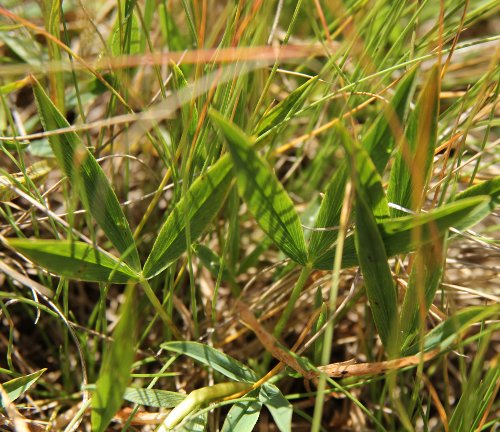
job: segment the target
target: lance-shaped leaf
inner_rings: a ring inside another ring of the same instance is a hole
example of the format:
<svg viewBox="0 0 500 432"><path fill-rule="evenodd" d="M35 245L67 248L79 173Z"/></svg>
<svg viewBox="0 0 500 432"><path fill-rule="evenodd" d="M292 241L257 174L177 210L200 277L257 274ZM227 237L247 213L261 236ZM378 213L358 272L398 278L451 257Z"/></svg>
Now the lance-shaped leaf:
<svg viewBox="0 0 500 432"><path fill-rule="evenodd" d="M284 254L300 264L305 265L307 261L307 255L304 236L298 215L290 198L268 165L251 146L250 139L238 128L226 120L215 111L211 111L211 117L221 130L226 138L233 162L237 180L239 192L260 226Z"/></svg>
<svg viewBox="0 0 500 432"><path fill-rule="evenodd" d="M102 252L86 243L76 241L56 240L11 238L6 240L7 244L35 263L48 271L57 275L72 279L95 282L105 282L123 284L131 280L139 280L138 273L129 268L126 264L110 254Z"/></svg>
<svg viewBox="0 0 500 432"><path fill-rule="evenodd" d="M307 96L314 87L314 85L320 77L318 76L312 78L296 89L280 102L265 114L258 124L255 131L256 135L261 135L276 126L282 123L287 117L291 116L296 109L301 105Z"/></svg>
<svg viewBox="0 0 500 432"><path fill-rule="evenodd" d="M43 369L38 371L31 374L13 379L3 383L2 386L8 397L9 401L13 402L30 388L40 377L47 369ZM0 397L0 409L5 408L5 403L4 398Z"/></svg>
<svg viewBox="0 0 500 432"><path fill-rule="evenodd" d="M120 319L113 333L113 342L105 353L96 386L96 391L92 398L92 411L91 420L93 432L102 432L106 430L108 425L122 404L124 394L130 379L130 371L135 354L137 310L135 299L135 290L133 285L129 285L126 290L125 301L121 308Z"/></svg>
<svg viewBox="0 0 500 432"><path fill-rule="evenodd" d="M415 71L408 74L399 85L390 103L374 124L370 127L362 141L362 146L368 153L380 175L384 170L393 149L396 135L402 127L413 91L415 76ZM344 160L335 172L327 186L315 224L315 228L334 228L339 225L341 210L347 178L347 166ZM337 237L337 231L333 229L321 230L312 231L309 247L309 254L312 259L319 257L333 244Z"/></svg>
<svg viewBox="0 0 500 432"><path fill-rule="evenodd" d="M477 223L483 218L490 213L490 196L477 196L450 203L430 212L387 220L378 224L385 248L387 257L411 252L435 238L444 235L451 226L459 230L467 229ZM354 240L354 236L350 235L345 239L342 262L342 267L346 268L358 265ZM314 260L312 268L324 270L332 270L335 248L331 248ZM414 235L415 228L421 231L419 236Z"/></svg>
<svg viewBox="0 0 500 432"><path fill-rule="evenodd" d="M398 322L396 291L389 266L385 246L376 220L389 216L388 205L378 172L365 150L351 140L347 132L343 127L339 126L338 131L345 149L350 161L351 178L355 187L356 196L355 207L355 242L357 255L360 267L364 277L364 282L374 321L385 349L390 352L394 345Z"/></svg>
<svg viewBox="0 0 500 432"><path fill-rule="evenodd" d="M230 157L227 155L223 157L206 172L196 179L190 187L186 195L176 205L163 225L144 266L143 275L148 278L155 276L166 268L186 251L186 223L190 223L190 239L194 242L209 225L222 206L230 189L232 178Z"/></svg>
<svg viewBox="0 0 500 432"><path fill-rule="evenodd" d="M256 382L258 378L254 371L231 357L207 345L196 342L179 342L175 341L162 344L161 348L191 357L193 359L213 369L227 377L235 381L242 381L250 383Z"/></svg>
<svg viewBox="0 0 500 432"><path fill-rule="evenodd" d="M436 65L430 72L425 85L422 90L415 110L410 117L408 129L406 135L407 139L402 142L396 157L391 173L388 189L388 200L405 208L416 209L420 207L424 196L424 191L431 175L435 146L437 138L437 125L439 109L439 87L440 73L439 69ZM391 209L392 214L396 216L401 214L401 210Z"/></svg>
<svg viewBox="0 0 500 432"><path fill-rule="evenodd" d="M70 182L78 193L84 206L92 215L99 226L122 255L122 259L135 270L140 270L140 262L138 252L127 220L121 208L118 200L105 174L90 151L85 146L77 134L73 132L67 132L63 134L54 134L49 137L49 142L60 167L68 177ZM71 126L58 110L41 87L40 83L34 79L34 93L41 121L45 130L50 131Z"/></svg>
<svg viewBox="0 0 500 432"><path fill-rule="evenodd" d="M127 387L124 393L123 398L128 401L146 406L166 408L172 408L179 404L187 395L170 391L156 389Z"/></svg>
<svg viewBox="0 0 500 432"><path fill-rule="evenodd" d="M259 399L269 410L278 428L282 432L289 432L292 430L291 426L293 409L290 403L283 395L279 389L274 385L266 382L261 388L259 394Z"/></svg>

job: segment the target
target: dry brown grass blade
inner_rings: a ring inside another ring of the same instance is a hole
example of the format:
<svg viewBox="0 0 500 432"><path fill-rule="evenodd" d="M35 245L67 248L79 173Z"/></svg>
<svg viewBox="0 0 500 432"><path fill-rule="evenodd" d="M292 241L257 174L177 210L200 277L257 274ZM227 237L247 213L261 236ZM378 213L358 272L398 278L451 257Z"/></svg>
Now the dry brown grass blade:
<svg viewBox="0 0 500 432"><path fill-rule="evenodd" d="M276 359L298 372L306 379L314 379L317 375L315 372L304 369L294 357L280 347L279 343L259 322L247 306L242 302L238 302L236 306L241 319L245 323L251 328L261 343Z"/></svg>
<svg viewBox="0 0 500 432"><path fill-rule="evenodd" d="M320 371L325 373L332 378L343 378L355 376L374 375L389 372L410 366L414 366L427 361L439 354L439 349L436 349L423 354L420 354L386 361L369 363L356 363L352 364L350 361L338 363L317 367Z"/></svg>

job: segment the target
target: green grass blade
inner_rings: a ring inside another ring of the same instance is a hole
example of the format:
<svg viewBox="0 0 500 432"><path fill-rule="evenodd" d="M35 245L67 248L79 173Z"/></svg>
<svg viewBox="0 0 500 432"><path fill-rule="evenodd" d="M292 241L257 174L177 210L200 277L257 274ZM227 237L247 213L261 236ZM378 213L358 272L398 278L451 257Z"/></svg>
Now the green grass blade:
<svg viewBox="0 0 500 432"><path fill-rule="evenodd" d="M402 347L406 345L419 328L419 317L423 315L421 308L424 309L426 315L441 282L444 270L446 247L446 237L440 237L438 236L429 243L422 246L418 249L413 263L411 272L400 315L401 329L401 339Z"/></svg>
<svg viewBox="0 0 500 432"><path fill-rule="evenodd" d="M47 369L43 369L38 371L31 374L13 379L6 382L2 384L3 390L8 394L9 401L13 402L31 387L40 377ZM4 401L2 397L0 397L0 409L4 408Z"/></svg>
<svg viewBox="0 0 500 432"><path fill-rule="evenodd" d="M482 182L476 185L472 186L457 194L452 200L455 201L466 198L473 197L481 195L487 195L491 197L491 211L500 204L500 175L493 178Z"/></svg>
<svg viewBox="0 0 500 432"><path fill-rule="evenodd" d="M362 141L362 146L369 154L378 172L382 174L392 152L395 140L394 135L394 128L402 127L413 91L416 73L412 71L400 83L389 105L367 132ZM338 226L340 219L340 214L347 178L346 164L342 163L328 183L315 224L315 228L325 228ZM337 238L337 230L318 230L312 232L309 244L309 253L313 260L324 253L326 248L330 247Z"/></svg>
<svg viewBox="0 0 500 432"><path fill-rule="evenodd" d="M198 121L198 111L193 103L192 108L189 103L181 105L182 125L189 125L188 129L191 136L195 134ZM176 90L180 90L184 88L188 87L188 83L181 69L174 62L170 62L169 66L171 67L173 72L174 78L173 85Z"/></svg>
<svg viewBox="0 0 500 432"><path fill-rule="evenodd" d="M106 176L92 154L84 145L76 133L72 132L62 134L50 135L49 141L60 167L68 177L72 185L78 192L83 205L92 215L99 226L123 256L123 260L134 270L141 270L140 261L137 249L127 220L121 208L117 198ZM45 130L50 131L71 126L51 101L38 82L34 81L34 92L40 117Z"/></svg>
<svg viewBox="0 0 500 432"><path fill-rule="evenodd" d="M318 75L300 86L292 92L283 100L266 113L260 121L255 129L255 133L260 136L274 127L280 124L292 113L294 109L301 105L310 92L314 88L314 84L318 81Z"/></svg>
<svg viewBox="0 0 500 432"><path fill-rule="evenodd" d="M188 190L187 195L180 200L170 214L162 227L145 264L143 274L148 278L155 276L166 268L186 251L186 214L190 225L190 241L195 241L211 222L222 206L230 189L233 177L231 171L232 165L229 156L224 156L205 173L195 180Z"/></svg>
<svg viewBox="0 0 500 432"><path fill-rule="evenodd" d="M226 120L215 111L211 111L211 118L221 129L227 141L236 174L239 192L259 225L274 242L283 253L299 264L305 265L307 261L307 254L304 236L298 215L290 198L268 165L256 152L252 147L249 138L238 128Z"/></svg>
<svg viewBox="0 0 500 432"><path fill-rule="evenodd" d="M471 325L499 314L500 312L500 305L496 304L489 306L475 306L464 309L456 313L448 318L433 329L425 336L423 347L423 351L429 351L438 348L443 351L450 347L461 335L469 329ZM407 348L403 350L402 356L408 356L418 354L421 344L417 341Z"/></svg>
<svg viewBox="0 0 500 432"><path fill-rule="evenodd" d="M235 381L242 381L251 383L256 382L258 378L255 372L240 362L217 350L207 345L196 342L174 342L162 343L161 348L191 357L193 359L213 369L227 377Z"/></svg>
<svg viewBox="0 0 500 432"><path fill-rule="evenodd" d="M10 238L6 240L7 244L38 265L50 272L67 278L86 281L124 284L131 280L139 280L139 275L118 259L110 254L101 252L90 245L86 243L76 241L33 239Z"/></svg>
<svg viewBox="0 0 500 432"><path fill-rule="evenodd" d="M234 431L243 432L252 432L259 418L262 405L259 401L242 401L234 404L229 411L222 428L222 432L230 432Z"/></svg>
<svg viewBox="0 0 500 432"><path fill-rule="evenodd" d="M367 152L358 144L352 141L344 127L338 127L338 131L350 161L351 177L355 187L356 196L355 207L355 245L360 268L364 277L364 282L374 321L386 351L390 354L395 346L395 337L397 337L398 319L396 290L389 265L385 247L376 219L383 219L389 215L389 208L379 175Z"/></svg>
<svg viewBox="0 0 500 432"><path fill-rule="evenodd" d="M292 418L293 409L290 403L283 395L279 389L274 384L266 383L261 388L259 394L259 399L266 407L270 412L278 428L282 432L291 432Z"/></svg>
<svg viewBox="0 0 500 432"><path fill-rule="evenodd" d="M122 404L124 394L130 378L130 371L136 350L135 341L137 314L137 309L134 297L135 290L133 285L129 285L126 292L126 300L122 307L119 321L113 333L113 341L109 349L104 354L103 361L96 385L96 391L92 398L92 409L91 420L93 432L102 432L106 430L108 425Z"/></svg>
<svg viewBox="0 0 500 432"><path fill-rule="evenodd" d="M439 69L436 65L430 72L425 85L420 94L415 110L410 116L408 129L406 134L407 140L402 143L396 156L395 162L391 172L387 194L389 201L410 209L418 209L421 205L424 196L424 192L431 174L434 155L434 151L437 138L437 127L439 107ZM401 215L401 210L391 209L393 216Z"/></svg>
<svg viewBox="0 0 500 432"><path fill-rule="evenodd" d="M450 203L428 213L391 219L378 224L385 247L387 257L411 252L423 245L430 242L435 238L441 236L451 227L463 230L473 226L490 213L490 198L486 196L479 196ZM343 268L353 267L359 264L356 255L354 241L354 236L349 236L345 240L342 263ZM335 249L331 248L315 259L312 268L324 270L332 270ZM418 239L412 234L415 229L420 229L420 235Z"/></svg>

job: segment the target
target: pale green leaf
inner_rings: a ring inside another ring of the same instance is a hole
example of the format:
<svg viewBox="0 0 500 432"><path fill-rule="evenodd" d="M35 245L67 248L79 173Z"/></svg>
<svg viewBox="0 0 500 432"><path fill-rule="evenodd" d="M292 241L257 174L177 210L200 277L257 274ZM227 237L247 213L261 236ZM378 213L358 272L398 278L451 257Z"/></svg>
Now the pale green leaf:
<svg viewBox="0 0 500 432"><path fill-rule="evenodd" d="M252 432L259 418L262 405L259 401L255 400L256 401L245 401L237 402L232 406L227 415L222 428L222 432L231 432L235 431L242 432Z"/></svg>
<svg viewBox="0 0 500 432"><path fill-rule="evenodd" d="M125 400L145 406L164 408L172 408L185 399L186 395L180 393L156 389L141 388L131 387L127 387L123 397Z"/></svg>

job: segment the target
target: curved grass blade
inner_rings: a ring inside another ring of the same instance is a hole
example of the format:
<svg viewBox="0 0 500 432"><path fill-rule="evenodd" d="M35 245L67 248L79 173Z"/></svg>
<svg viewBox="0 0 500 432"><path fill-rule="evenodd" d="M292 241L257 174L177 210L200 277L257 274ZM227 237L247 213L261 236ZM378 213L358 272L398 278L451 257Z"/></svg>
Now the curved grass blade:
<svg viewBox="0 0 500 432"><path fill-rule="evenodd" d="M92 154L85 146L76 133L72 132L62 133L49 136L49 142L60 167L68 177L72 185L78 192L83 205L92 215L100 227L122 255L122 259L134 270L139 271L141 267L138 252L127 220L121 208L117 198L104 172ZM40 83L33 78L34 84L33 88L41 121L45 131L50 131L71 126L58 110L41 87Z"/></svg>
<svg viewBox="0 0 500 432"><path fill-rule="evenodd" d="M378 224L385 248L387 257L412 252L422 245L429 243L435 238L443 235L451 227L461 230L468 229L490 213L490 197L486 196L471 197L445 205L431 212L391 219ZM354 236L349 236L345 238L342 262L342 268L355 267L358 263L354 241ZM324 270L332 270L335 249L331 248L314 260L312 268ZM412 234L415 229L420 229L420 235L418 239Z"/></svg>
<svg viewBox="0 0 500 432"><path fill-rule="evenodd" d="M268 165L256 152L251 146L249 138L238 128L230 123L214 110L210 112L212 119L219 127L225 136L233 162L236 175L239 192L260 226L273 241L283 253L299 264L305 265L307 261L307 254L303 232L298 215L290 198Z"/></svg>
<svg viewBox="0 0 500 432"><path fill-rule="evenodd" d="M186 251L186 214L190 225L190 235L191 241L195 241L207 227L223 205L230 188L233 177L231 171L232 164L230 158L226 154L204 174L195 180L188 190L187 195L180 200L172 211L163 225L144 266L143 274L146 278L150 278L158 274L165 269L181 255Z"/></svg>
<svg viewBox="0 0 500 432"><path fill-rule="evenodd" d="M472 186L457 194L453 199L453 201L457 201L466 198L473 197L481 195L487 195L491 197L491 205L490 207L492 211L496 206L500 205L500 175L493 178L482 182L476 185Z"/></svg>
<svg viewBox="0 0 500 432"><path fill-rule="evenodd" d="M227 377L235 381L242 381L250 383L256 382L258 378L255 372L240 362L209 346L196 342L179 342L175 341L162 344L161 348L181 354L186 355L199 362L213 369Z"/></svg>
<svg viewBox="0 0 500 432"><path fill-rule="evenodd" d="M137 310L135 299L135 292L134 285L130 284L127 288L125 296L126 300L122 307L119 321L113 333L113 341L110 347L104 354L103 361L96 385L96 391L92 398L92 406L91 423L93 432L102 432L106 430L108 425L122 404L124 394L130 379L130 371L135 354Z"/></svg>
<svg viewBox="0 0 500 432"><path fill-rule="evenodd" d="M104 253L83 242L59 240L29 239L11 238L5 240L7 244L38 265L50 272L66 278L93 282L124 284L132 280L139 280L139 275L125 264L110 254Z"/></svg>
<svg viewBox="0 0 500 432"><path fill-rule="evenodd" d="M8 394L9 401L13 402L31 387L40 377L47 369L42 369L38 371L28 375L12 379L2 384L3 390ZM0 409L5 407L5 403L2 397L0 397Z"/></svg>
<svg viewBox="0 0 500 432"><path fill-rule="evenodd" d="M415 110L410 117L407 135L407 141L402 143L397 155L391 172L387 194L389 201L410 209L418 209L421 205L424 195L424 191L431 175L435 146L437 138L437 125L439 109L440 75L439 67L435 66L430 72L425 85L420 94ZM392 216L397 216L402 214L401 210L391 209Z"/></svg>

